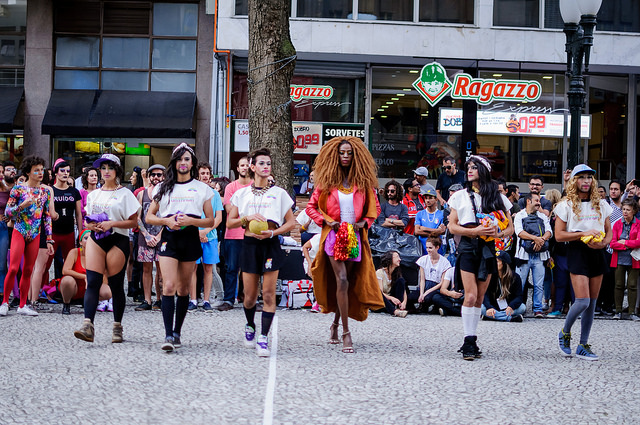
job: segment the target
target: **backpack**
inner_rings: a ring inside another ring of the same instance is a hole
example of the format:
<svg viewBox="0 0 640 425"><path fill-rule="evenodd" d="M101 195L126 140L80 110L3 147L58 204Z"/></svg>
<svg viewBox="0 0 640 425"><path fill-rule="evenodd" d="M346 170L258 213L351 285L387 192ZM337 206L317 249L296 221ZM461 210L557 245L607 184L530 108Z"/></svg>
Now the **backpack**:
<svg viewBox="0 0 640 425"><path fill-rule="evenodd" d="M544 222L542 218L538 217L537 213L528 215L522 219L522 226L524 231L534 236L541 236L545 233L544 228L545 230ZM520 245L524 248L525 252L532 254L548 251L549 247L549 241L547 240L539 251L534 251L534 241L520 239Z"/></svg>

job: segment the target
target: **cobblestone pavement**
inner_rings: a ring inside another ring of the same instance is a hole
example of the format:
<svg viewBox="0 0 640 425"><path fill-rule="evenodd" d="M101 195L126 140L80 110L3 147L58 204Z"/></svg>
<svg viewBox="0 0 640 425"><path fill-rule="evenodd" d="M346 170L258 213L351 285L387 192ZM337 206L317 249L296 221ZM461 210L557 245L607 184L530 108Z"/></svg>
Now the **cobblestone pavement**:
<svg viewBox="0 0 640 425"><path fill-rule="evenodd" d="M136 312L129 305L123 319L125 344L111 344L111 313L96 314L96 341L92 344L76 340L71 333L82 323L81 308L72 308L72 316L61 316L60 305L36 318L17 316L14 310L0 320L0 352L4 360L0 367L0 424L135 424L422 424L502 424L543 423L632 424L640 420L640 324L628 321L595 320L590 343L601 361L593 362L560 357L555 339L563 321L555 319L525 319L525 323L480 322L478 343L485 354L482 359L466 363L457 351L462 341L460 318L419 315L403 319L374 313L367 321L351 325L356 354L346 355L327 343L331 317L302 310L278 310L277 329L272 329L272 343L277 332L277 354L275 360L260 358L241 344L245 316L239 307L229 312L189 313L183 331L183 347L169 355L160 350L163 332L161 312ZM573 327L575 349L580 322ZM268 382L275 383L270 403Z"/></svg>

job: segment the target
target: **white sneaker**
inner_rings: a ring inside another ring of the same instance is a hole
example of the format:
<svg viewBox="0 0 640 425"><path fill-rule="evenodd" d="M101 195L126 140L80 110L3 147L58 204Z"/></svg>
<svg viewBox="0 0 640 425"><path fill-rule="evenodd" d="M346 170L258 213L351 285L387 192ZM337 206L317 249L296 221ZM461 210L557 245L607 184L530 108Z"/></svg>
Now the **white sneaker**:
<svg viewBox="0 0 640 425"><path fill-rule="evenodd" d="M21 315L30 316L38 316L38 313L32 309L31 308L27 303L25 306L17 309L17 314Z"/></svg>
<svg viewBox="0 0 640 425"><path fill-rule="evenodd" d="M9 304L7 303L2 303L4 304L0 305L0 316L6 316L8 312L9 308Z"/></svg>
<svg viewBox="0 0 640 425"><path fill-rule="evenodd" d="M108 306L108 301L104 300L106 301L100 301L97 307L97 311L104 312L107 310Z"/></svg>
<svg viewBox="0 0 640 425"><path fill-rule="evenodd" d="M270 351L268 345L268 336L260 335L258 338L256 346L257 355L261 357L269 357L270 355Z"/></svg>
<svg viewBox="0 0 640 425"><path fill-rule="evenodd" d="M224 301L222 300L217 300L213 302L212 307L216 308L223 305L224 303Z"/></svg>

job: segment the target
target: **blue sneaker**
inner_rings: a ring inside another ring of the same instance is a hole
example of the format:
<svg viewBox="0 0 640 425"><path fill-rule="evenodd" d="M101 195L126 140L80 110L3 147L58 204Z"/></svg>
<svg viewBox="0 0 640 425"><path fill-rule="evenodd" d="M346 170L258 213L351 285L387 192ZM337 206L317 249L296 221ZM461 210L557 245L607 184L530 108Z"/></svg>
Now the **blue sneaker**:
<svg viewBox="0 0 640 425"><path fill-rule="evenodd" d="M246 348L254 348L256 344L255 335L255 329L248 325L246 325L244 335L245 333L244 343Z"/></svg>
<svg viewBox="0 0 640 425"><path fill-rule="evenodd" d="M597 355L592 352L589 344L579 344L576 350L576 357L580 358L585 360L594 361L598 360L599 358Z"/></svg>
<svg viewBox="0 0 640 425"><path fill-rule="evenodd" d="M570 357L572 356L571 345L570 346L571 338L571 333L565 333L562 329L558 335L559 345L559 349L562 355L566 357Z"/></svg>
<svg viewBox="0 0 640 425"><path fill-rule="evenodd" d="M552 312L547 314L547 317L552 318L557 318L561 316L562 315L561 311L552 311Z"/></svg>

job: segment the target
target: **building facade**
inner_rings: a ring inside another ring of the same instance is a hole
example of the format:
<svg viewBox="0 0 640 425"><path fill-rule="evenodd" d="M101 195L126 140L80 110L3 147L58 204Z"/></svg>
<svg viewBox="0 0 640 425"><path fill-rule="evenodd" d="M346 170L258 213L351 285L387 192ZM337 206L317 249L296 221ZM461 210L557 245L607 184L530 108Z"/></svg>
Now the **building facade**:
<svg viewBox="0 0 640 425"><path fill-rule="evenodd" d="M0 108L2 114L0 128L0 160L12 160L18 164L25 154L39 154L52 163L57 158L67 159L75 173L103 153L113 153L121 156L126 172L137 166L145 167L155 162L166 163L176 142L185 141L195 146L198 156L204 160L209 158L213 40L213 15L207 14L204 1L32 0L1 0L0 5Z"/></svg>
<svg viewBox="0 0 640 425"><path fill-rule="evenodd" d="M290 25L293 43L298 53L292 88L292 118L294 122L295 161L301 169L310 166L320 144L332 135L349 134L362 135L378 163L381 178L405 179L418 166L427 166L435 179L440 172L440 160L449 154L462 160L468 147L491 158L495 175L511 182L525 182L533 174L543 175L547 183L560 183L568 145L565 126L568 116L565 39L557 0L293 0ZM637 48L640 29L640 3L632 0L605 0L599 14L586 85L587 93L580 158L597 170L601 181L635 178L638 106L638 87L640 83L640 52ZM212 141L221 153L217 165L219 172L227 172L246 151L248 25L246 0L218 0L216 39L218 83L214 85L214 114L221 125ZM443 66L450 81L460 74L491 80L521 80L538 82L542 93L536 101L493 101L483 104L472 102L471 108L477 115L477 136L474 143L462 139L462 109L470 107L468 101L445 96L433 106L414 87L425 65L434 62Z"/></svg>

